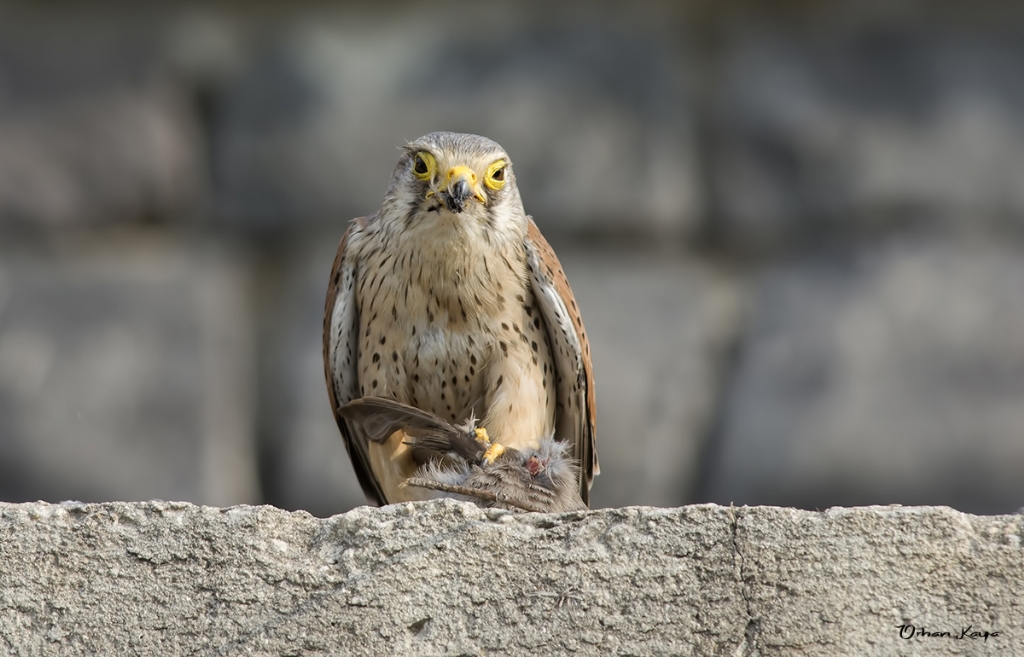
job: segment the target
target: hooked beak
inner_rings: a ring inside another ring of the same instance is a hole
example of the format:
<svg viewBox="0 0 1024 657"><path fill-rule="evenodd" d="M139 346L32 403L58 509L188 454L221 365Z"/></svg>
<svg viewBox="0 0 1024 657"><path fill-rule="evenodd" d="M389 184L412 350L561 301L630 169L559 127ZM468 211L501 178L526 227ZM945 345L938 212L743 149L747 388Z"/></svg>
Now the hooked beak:
<svg viewBox="0 0 1024 657"><path fill-rule="evenodd" d="M449 211L457 214L462 212L465 208L465 203L471 196L482 203L487 199L478 188L478 177L469 167L461 165L450 168L446 175L447 180L446 193L442 195Z"/></svg>

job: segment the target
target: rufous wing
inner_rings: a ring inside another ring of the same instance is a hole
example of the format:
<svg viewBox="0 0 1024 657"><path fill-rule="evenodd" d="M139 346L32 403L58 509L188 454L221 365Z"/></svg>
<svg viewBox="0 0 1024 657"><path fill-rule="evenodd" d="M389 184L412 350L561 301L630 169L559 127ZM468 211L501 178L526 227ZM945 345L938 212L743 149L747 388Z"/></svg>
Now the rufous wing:
<svg viewBox="0 0 1024 657"><path fill-rule="evenodd" d="M580 461L580 497L589 506L589 492L595 475L600 472L596 449L596 415L594 377L589 344L578 307L560 262L532 219L528 218L528 229L526 245L527 261L533 291L538 300L551 345L556 372L557 399L555 425L555 438L573 444L573 456Z"/></svg>
<svg viewBox="0 0 1024 657"><path fill-rule="evenodd" d="M359 482L369 502L382 505L387 503L383 490L373 474L368 453L368 439L361 427L349 421L339 413L339 408L359 396L358 371L357 367L359 318L356 296L356 261L348 252L349 238L352 231L351 225L341 239L330 277L326 299L323 333L323 350L326 381L331 407ZM364 223L366 219L355 219L353 224Z"/></svg>

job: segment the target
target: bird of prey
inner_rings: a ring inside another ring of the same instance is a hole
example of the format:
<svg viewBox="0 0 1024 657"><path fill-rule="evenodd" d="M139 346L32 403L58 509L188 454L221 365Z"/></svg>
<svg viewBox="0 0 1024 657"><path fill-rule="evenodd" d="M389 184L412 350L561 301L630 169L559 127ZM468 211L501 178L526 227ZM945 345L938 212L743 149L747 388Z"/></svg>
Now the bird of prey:
<svg viewBox="0 0 1024 657"><path fill-rule="evenodd" d="M373 215L353 220L341 239L327 290L323 342L326 382L333 410L358 479L369 502L377 505L436 497L429 489L404 485L423 463L423 450L414 450L401 429L381 441L369 440L361 424L348 421L338 408L360 397L381 397L407 404L458 425L475 416L495 444L518 450L538 448L546 436L567 443L570 457L578 464L580 499L587 504L593 478L599 471L595 442L594 384L589 345L577 305L557 257L523 207L509 155L495 141L476 135L436 132L409 143L401 155L380 209Z"/></svg>
<svg viewBox="0 0 1024 657"><path fill-rule="evenodd" d="M576 463L566 455L569 445L549 437L542 438L537 448L513 449L491 442L486 430L477 426L473 417L457 427L432 414L392 400L378 397L364 397L340 406L340 414L354 426L361 428L368 441L381 443L396 431L403 431L407 438L406 443L426 461L405 484L450 494L485 507L495 507L511 510L556 513L587 509L580 496Z"/></svg>

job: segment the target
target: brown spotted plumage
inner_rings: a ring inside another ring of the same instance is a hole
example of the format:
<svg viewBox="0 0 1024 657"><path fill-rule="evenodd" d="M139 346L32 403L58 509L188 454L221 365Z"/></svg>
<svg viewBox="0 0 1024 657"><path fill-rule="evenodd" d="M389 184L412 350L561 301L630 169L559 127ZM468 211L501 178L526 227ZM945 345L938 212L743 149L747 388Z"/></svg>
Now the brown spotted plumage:
<svg viewBox="0 0 1024 657"><path fill-rule="evenodd" d="M409 144L398 163L381 209L373 216L354 220L341 240L328 287L324 327L325 370L331 404L361 485L370 502L380 504L430 497L432 492L404 485L423 463L424 455L410 447L402 430L380 441L369 440L361 425L345 420L338 407L359 397L385 397L426 411L456 425L475 415L494 441L512 448L534 448L551 436L570 445L569 456L579 461L581 498L587 502L593 475L597 473L593 376L588 344L579 312L557 257L523 209L508 156L495 142L472 135L434 133Z"/></svg>

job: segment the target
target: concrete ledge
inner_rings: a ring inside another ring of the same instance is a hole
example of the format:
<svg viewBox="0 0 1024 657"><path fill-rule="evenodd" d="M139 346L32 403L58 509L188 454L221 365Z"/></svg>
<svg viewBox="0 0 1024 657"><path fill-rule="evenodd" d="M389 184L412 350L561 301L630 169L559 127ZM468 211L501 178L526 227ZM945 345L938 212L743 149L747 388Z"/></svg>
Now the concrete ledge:
<svg viewBox="0 0 1024 657"><path fill-rule="evenodd" d="M976 517L944 508L875 507L812 512L766 507L622 508L559 516L506 514L449 500L379 509L361 508L326 520L266 507L206 508L180 503L0 504L0 652L13 655L350 654L476 655L480 654L769 655L1024 654L1024 516ZM956 639L967 626L983 637Z"/></svg>

